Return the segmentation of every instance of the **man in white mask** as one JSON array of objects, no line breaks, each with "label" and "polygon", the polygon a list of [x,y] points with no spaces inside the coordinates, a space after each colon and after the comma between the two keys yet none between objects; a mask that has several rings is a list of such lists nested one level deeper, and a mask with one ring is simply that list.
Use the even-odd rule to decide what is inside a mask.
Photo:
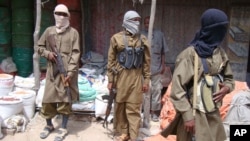
[{"label": "man in white mask", "polygon": [[139,14],[137,12],[133,11],[128,11],[124,16],[123,22],[122,26],[129,32],[133,35],[137,34],[138,32],[139,34],[140,22],[141,18]]},{"label": "man in white mask", "polygon": [[[134,11],[129,11],[125,13],[123,23],[122,25],[124,30],[120,32],[113,35],[110,40],[110,45],[108,53],[108,57],[107,74],[109,83],[108,84],[108,89],[110,90],[115,87],[116,89],[115,105],[116,105],[114,110],[115,114],[114,121],[114,129],[121,135],[117,135],[114,140],[117,141],[126,141],[130,139],[131,141],[135,141],[138,136],[141,119],[140,112],[141,114],[141,106],[143,98],[143,93],[148,91],[149,86],[150,74],[150,52],[149,45],[147,39],[144,35],[139,34],[140,19],[141,19],[138,13]],[[114,73],[113,69],[114,70],[119,73]]]},{"label": "man in white mask", "polygon": [[[62,115],[62,121],[61,126],[59,129],[59,134],[56,135],[54,141],[61,141],[65,138],[68,133],[67,128],[67,124],[69,116],[72,112],[72,103],[77,100],[79,96],[79,92],[77,83],[78,77],[78,66],[80,55],[79,35],[76,29],[70,26],[70,14],[67,7],[62,4],[60,4],[55,7],[54,13],[55,21],[55,26],[48,27],[40,38],[36,49],[38,53],[41,57],[45,57],[48,61],[47,64],[46,81],[44,95],[42,103],[42,107],[40,112],[41,116],[46,119],[46,125],[43,130],[40,134],[40,138],[43,139],[47,138],[50,134],[50,133],[54,131],[54,127],[51,119],[59,114]],[[63,67],[65,72],[63,76],[66,76],[64,81],[61,76],[61,71],[59,71],[57,56],[61,56]],[[69,86],[69,91],[66,92],[65,87],[66,82]],[[54,53],[57,49],[58,54]]]},{"label": "man in white mask", "polygon": [[55,20],[56,28],[57,33],[61,33],[65,31],[69,26],[70,24],[69,20],[70,18],[70,14],[67,7],[65,5],[61,4],[60,4],[55,8],[54,12],[54,16]]}]

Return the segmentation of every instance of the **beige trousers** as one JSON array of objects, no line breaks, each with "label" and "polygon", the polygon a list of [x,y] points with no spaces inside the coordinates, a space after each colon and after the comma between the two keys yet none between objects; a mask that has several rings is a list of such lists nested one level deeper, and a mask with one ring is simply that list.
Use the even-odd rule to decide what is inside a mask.
[{"label": "beige trousers", "polygon": [[131,139],[135,139],[138,137],[140,124],[141,122],[141,118],[140,114],[141,104],[138,103],[138,104],[123,102],[125,103],[116,103],[115,110],[115,123],[116,121],[115,125],[116,131],[117,131],[122,134],[127,134],[129,135]]},{"label": "beige trousers", "polygon": [[42,107],[40,113],[40,115],[46,119],[50,119],[54,117],[58,114],[68,115],[72,113],[72,111],[71,107],[72,107],[70,103],[61,102],[59,103],[42,103]]}]

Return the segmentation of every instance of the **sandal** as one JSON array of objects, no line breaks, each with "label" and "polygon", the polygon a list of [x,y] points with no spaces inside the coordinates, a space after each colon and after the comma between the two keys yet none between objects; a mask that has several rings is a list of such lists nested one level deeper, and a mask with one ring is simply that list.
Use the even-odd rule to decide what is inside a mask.
[{"label": "sandal", "polygon": [[67,129],[61,128],[60,128],[58,132],[58,134],[55,138],[54,141],[63,141],[63,139],[67,136],[68,132]]},{"label": "sandal", "polygon": [[48,137],[50,133],[54,131],[54,127],[52,126],[45,126],[43,130],[40,134],[40,138],[43,139],[47,138]]},{"label": "sandal", "polygon": [[114,141],[127,141],[131,138],[126,134],[122,134],[121,136],[116,136],[114,139]]}]

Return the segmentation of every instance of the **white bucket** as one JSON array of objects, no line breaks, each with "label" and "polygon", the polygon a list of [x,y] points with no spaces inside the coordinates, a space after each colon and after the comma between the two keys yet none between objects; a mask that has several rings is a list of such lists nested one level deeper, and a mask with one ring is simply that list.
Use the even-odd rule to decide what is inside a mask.
[{"label": "white bucket", "polygon": [[14,79],[12,75],[2,73],[1,75],[0,73],[0,96],[4,96],[9,94],[8,93],[12,91],[14,84]]},{"label": "white bucket", "polygon": [[3,120],[7,119],[8,118],[13,115],[21,113],[23,109],[23,100],[20,98],[18,98],[14,96],[10,96],[6,95],[8,96],[1,96],[0,99],[0,114]]},{"label": "white bucket", "polygon": [[10,96],[14,96],[20,98],[22,98],[23,102],[23,113],[25,117],[29,120],[32,118],[33,118],[35,111],[35,103],[36,95],[35,91],[31,90],[20,89],[9,93]]},{"label": "white bucket", "polygon": [[2,122],[3,120],[0,114],[0,139],[4,138],[3,137],[2,130],[1,132]]},{"label": "white bucket", "polygon": [[[104,94],[100,94],[96,96],[95,103],[95,116],[98,117],[104,118],[105,116],[108,103],[108,100],[107,99],[103,100],[102,97]],[[113,105],[112,103],[112,108],[110,112],[110,115],[114,114],[113,113]]]}]

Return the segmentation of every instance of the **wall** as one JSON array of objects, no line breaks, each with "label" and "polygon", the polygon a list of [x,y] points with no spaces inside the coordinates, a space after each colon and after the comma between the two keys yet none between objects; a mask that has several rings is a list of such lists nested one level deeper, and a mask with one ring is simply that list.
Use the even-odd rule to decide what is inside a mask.
[{"label": "wall", "polygon": [[[169,49],[166,60],[167,64],[173,67],[176,57],[181,51],[187,47],[190,42],[194,37],[194,35],[200,26],[200,17],[203,12],[208,8],[218,8],[226,12],[230,18],[231,6],[240,4],[245,5],[250,5],[250,2],[247,0],[202,0],[204,1],[196,0],[189,1],[187,0],[157,0],[156,13],[155,22],[154,27],[162,30],[165,34]],[[109,39],[113,34],[122,30],[122,24],[123,16],[126,11],[131,9],[138,11],[142,18],[150,15],[151,4],[151,0],[144,0],[143,4],[139,3],[135,4],[130,0],[118,0],[110,2],[109,0],[94,0],[90,1],[85,1],[85,5],[84,9],[85,15],[84,23],[86,32],[85,33],[85,47],[86,51],[92,50],[98,52],[102,54],[107,58],[107,53],[109,46]],[[221,45],[227,50],[229,50],[228,45],[228,39],[227,37]],[[249,28],[249,24],[247,25],[243,22],[245,28]],[[242,80],[242,77],[237,77],[237,78]]]},{"label": "wall", "polygon": [[[210,7],[214,7],[219,8],[228,12],[227,7],[228,3],[221,0],[217,1],[205,0],[207,1],[193,0],[192,2],[183,0],[180,0],[177,2],[173,0],[157,0],[156,14],[155,21],[155,28],[161,29],[164,33],[170,49],[166,62],[171,64],[174,63],[175,59],[179,52],[185,48],[192,39],[194,34],[199,28],[199,19],[202,12],[206,9]],[[92,0],[83,5],[87,5],[84,12],[88,13],[89,16],[85,18],[85,29],[87,30],[85,36],[89,36],[86,40],[86,50],[92,50],[100,52],[106,56],[109,45],[109,40],[112,35],[122,29],[121,24],[122,24],[123,16],[126,11],[131,9],[138,11],[142,18],[150,15],[151,4],[151,0],[144,0],[143,4],[138,3],[134,5],[132,1],[126,0],[119,0],[111,2],[108,0]]]},{"label": "wall", "polygon": [[238,5],[234,5],[231,7],[230,16],[230,21],[228,41],[228,55],[231,62],[232,69],[234,73],[234,76],[236,80],[246,81],[247,75],[247,67],[249,64],[248,60],[249,56],[249,46],[250,20],[250,5],[248,6]]}]

